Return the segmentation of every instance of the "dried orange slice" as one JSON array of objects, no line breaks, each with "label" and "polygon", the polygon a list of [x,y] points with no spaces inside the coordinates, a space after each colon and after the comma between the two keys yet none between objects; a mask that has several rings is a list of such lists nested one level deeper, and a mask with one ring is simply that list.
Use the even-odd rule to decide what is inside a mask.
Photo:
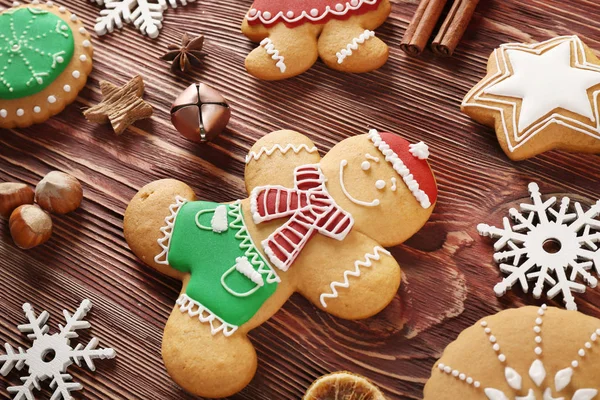
[{"label": "dried orange slice", "polygon": [[379,389],[364,377],[348,372],[342,371],[323,376],[315,381],[308,390],[302,400],[387,400]]}]

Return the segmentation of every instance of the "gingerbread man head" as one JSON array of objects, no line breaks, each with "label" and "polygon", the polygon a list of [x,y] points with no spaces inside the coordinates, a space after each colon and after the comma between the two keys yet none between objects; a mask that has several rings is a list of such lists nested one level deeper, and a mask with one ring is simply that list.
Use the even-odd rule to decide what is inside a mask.
[{"label": "gingerbread man head", "polygon": [[242,389],[252,378],[256,369],[256,355],[246,333],[273,315],[294,292],[299,292],[322,310],[346,319],[368,318],[384,308],[397,293],[401,278],[400,266],[384,247],[400,244],[423,225],[431,213],[437,197],[435,180],[427,163],[428,149],[423,143],[413,145],[393,134],[374,131],[338,143],[322,160],[313,143],[303,135],[292,131],[279,131],[265,136],[254,145],[246,159],[246,182],[249,198],[226,204],[198,201],[190,188],[181,182],[170,180],[157,181],[145,186],[132,200],[125,214],[125,236],[132,250],[148,264],[183,281],[182,293],[167,324],[163,341],[163,357],[168,371],[179,384],[192,393],[207,397],[225,397]]}]

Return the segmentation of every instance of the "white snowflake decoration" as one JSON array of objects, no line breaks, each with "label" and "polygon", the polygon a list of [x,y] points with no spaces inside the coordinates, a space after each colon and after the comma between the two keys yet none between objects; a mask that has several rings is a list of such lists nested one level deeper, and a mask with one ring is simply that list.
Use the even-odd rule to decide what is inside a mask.
[{"label": "white snowflake decoration", "polygon": [[[163,13],[168,7],[177,8],[177,0],[90,0],[90,1],[106,7],[100,11],[100,16],[96,19],[95,32],[100,36],[104,35],[113,31],[115,27],[121,29],[123,26],[123,22],[131,23],[144,34],[151,38],[155,38],[159,35],[159,31],[162,27]],[[182,7],[195,0],[179,0]]]},{"label": "white snowflake decoration", "polygon": [[543,201],[537,184],[531,182],[528,187],[533,204],[524,203],[520,205],[521,212],[513,208],[508,211],[515,223],[512,227],[508,218],[504,217],[502,228],[479,224],[477,228],[481,235],[499,239],[494,244],[494,260],[500,264],[500,271],[510,274],[493,288],[497,296],[503,296],[515,283],[519,282],[524,292],[528,293],[530,280],[536,281],[533,291],[534,298],[540,298],[547,283],[550,287],[546,295],[550,300],[562,292],[567,309],[576,311],[577,307],[572,292],[585,293],[586,285],[577,282],[578,275],[582,277],[584,282],[592,288],[597,286],[599,280],[589,272],[592,268],[600,277],[600,250],[597,244],[600,240],[600,220],[596,219],[600,212],[600,200],[585,212],[580,203],[574,201],[574,212],[569,212],[570,201],[569,197],[563,197],[559,207],[555,209],[556,197]]},{"label": "white snowflake decoration", "polygon": [[83,360],[90,371],[95,371],[94,359],[114,358],[116,354],[112,348],[97,348],[99,341],[95,337],[85,346],[78,344],[73,348],[70,343],[71,339],[79,337],[75,330],[90,328],[91,324],[83,319],[92,307],[91,301],[86,299],[82,301],[76,312],[72,315],[64,309],[65,325],[59,325],[59,332],[52,335],[48,334],[49,328],[46,323],[50,314],[44,310],[37,318],[31,305],[26,303],[22,306],[29,323],[17,326],[21,332],[26,333],[29,339],[33,340],[32,346],[26,351],[22,348],[15,349],[9,343],[5,344],[6,355],[0,355],[0,372],[4,377],[14,368],[20,371],[26,365],[30,374],[21,378],[23,385],[8,387],[8,393],[14,393],[14,400],[34,400],[33,389],[40,390],[40,382],[52,377],[50,388],[54,390],[51,400],[68,400],[72,399],[70,392],[82,389],[82,384],[72,381],[72,376],[66,373],[67,368],[74,362],[81,367]]},{"label": "white snowflake decoration", "polygon": [[[494,388],[483,386],[481,382],[443,363],[438,363],[438,369],[443,373],[453,376],[466,384],[471,385],[478,389],[483,387],[483,392],[489,400],[567,400],[563,397],[553,398],[553,388],[546,383],[547,371],[541,358],[543,352],[542,345],[542,333],[543,319],[548,307],[544,304],[539,310],[533,329],[536,335],[534,341],[534,350],[535,358],[527,373],[538,389],[542,389],[544,393],[542,398],[537,398],[533,389],[529,388],[527,396],[513,396]],[[509,365],[506,355],[502,353],[502,347],[498,340],[493,334],[492,330],[487,321],[482,321],[481,326],[487,336],[489,341],[497,355],[497,359],[505,365],[504,370],[505,379],[510,388],[516,391],[524,390],[522,376]],[[560,393],[572,383],[572,377],[580,366],[579,360],[573,360],[569,366],[558,371],[554,377],[554,389]],[[599,344],[600,328],[591,333],[590,338],[578,352],[578,357],[584,358],[593,346]],[[596,398],[599,390],[591,388],[583,388],[575,391],[570,400],[591,400]]]}]

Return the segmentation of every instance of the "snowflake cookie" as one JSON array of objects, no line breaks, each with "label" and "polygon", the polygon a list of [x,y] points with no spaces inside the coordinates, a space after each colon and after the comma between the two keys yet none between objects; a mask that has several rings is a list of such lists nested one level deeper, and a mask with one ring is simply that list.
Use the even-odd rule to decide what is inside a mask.
[{"label": "snowflake cookie", "polygon": [[499,263],[501,271],[509,275],[494,287],[495,294],[502,297],[515,283],[519,282],[524,292],[529,292],[529,281],[536,281],[533,291],[534,298],[540,298],[546,285],[551,286],[546,295],[550,299],[561,293],[567,309],[576,310],[577,308],[572,292],[584,292],[586,286],[576,281],[579,275],[588,286],[595,288],[599,280],[588,271],[592,270],[600,276],[600,250],[597,244],[600,240],[600,220],[596,218],[600,213],[600,200],[585,212],[579,202],[574,202],[574,210],[570,209],[571,200],[567,197],[563,197],[558,208],[554,207],[558,199],[554,196],[543,202],[537,183],[530,183],[529,188],[532,204],[524,203],[520,205],[521,212],[513,208],[508,211],[515,222],[511,227],[508,217],[503,218],[503,228],[480,224],[476,227],[481,235],[496,238],[494,260]]},{"label": "snowflake cookie", "polygon": [[215,398],[227,397],[243,389],[253,377],[257,367],[256,352],[246,333],[271,317],[294,292],[299,292],[321,310],[345,319],[360,319],[375,315],[388,305],[397,294],[401,278],[401,269],[394,257],[384,248],[401,244],[423,226],[431,214],[437,199],[437,184],[427,160],[429,152],[424,142],[413,144],[395,134],[373,130],[368,133],[348,138],[337,144],[322,158],[311,140],[299,133],[287,130],[264,135],[251,149],[246,159],[245,178],[248,197],[233,202],[219,203],[196,199],[193,190],[183,182],[167,179],[150,183],[140,190],[128,205],[124,220],[124,236],[134,253],[149,266],[183,281],[183,290],[165,328],[162,356],[167,370],[183,388],[202,397]]},{"label": "snowflake cookie", "polygon": [[84,363],[91,371],[95,371],[94,359],[114,358],[116,354],[112,348],[97,348],[99,341],[95,337],[86,345],[78,344],[74,347],[70,344],[71,340],[78,337],[77,330],[90,328],[91,324],[83,319],[92,307],[91,301],[86,299],[80,305],[73,315],[64,309],[65,325],[59,325],[60,331],[52,335],[48,334],[49,328],[47,324],[49,313],[45,310],[37,317],[32,306],[26,302],[23,306],[23,310],[28,320],[27,324],[19,325],[18,329],[27,335],[33,342],[32,346],[26,350],[20,347],[16,349],[9,344],[5,344],[6,355],[0,355],[0,373],[5,376],[14,368],[20,371],[27,366],[29,374],[21,378],[22,385],[8,387],[8,392],[14,394],[13,400],[34,400],[33,389],[40,390],[40,382],[51,378],[50,388],[54,390],[51,400],[72,400],[71,391],[81,390],[83,386],[79,383],[72,381],[72,376],[65,372],[73,362],[80,366]]},{"label": "snowflake cookie", "polygon": [[425,400],[587,400],[598,399],[600,384],[598,373],[600,366],[600,320],[572,311],[543,306],[539,308],[529,307],[507,310],[486,318],[461,333],[457,340],[448,346],[432,370],[432,376],[425,386],[424,393]]},{"label": "snowflake cookie", "polygon": [[[155,38],[159,36],[159,31],[162,27],[163,13],[168,7],[177,8],[177,0],[89,0],[105,8],[100,11],[100,15],[96,20],[95,31],[98,37],[112,32],[116,26],[120,30],[123,26],[123,21],[134,25],[143,34],[151,38]],[[178,0],[184,6],[196,0]]]},{"label": "snowflake cookie", "polygon": [[390,0],[255,0],[243,22],[242,31],[250,40],[261,44],[246,57],[246,67],[249,73],[260,79],[271,80],[285,79],[306,72],[319,57],[328,67],[341,71],[358,73],[372,71],[382,66],[388,59],[388,46],[376,36],[374,30],[384,23],[391,11]]},{"label": "snowflake cookie", "polygon": [[43,122],[52,116],[59,113],[69,104],[75,100],[79,92],[85,85],[88,76],[92,68],[92,48],[90,36],[77,16],[71,13],[64,7],[55,5],[50,1],[44,4],[34,0],[30,5],[20,5],[16,1],[13,7],[0,12],[0,128],[24,127]]},{"label": "snowflake cookie", "polygon": [[461,105],[462,111],[481,123],[495,128],[500,145],[511,160],[522,160],[552,149],[592,153],[600,153],[600,109],[597,101],[600,90],[600,61],[578,36],[561,36],[539,43],[528,44],[514,43],[503,44],[492,53],[488,61],[487,76],[476,85],[465,97]]}]

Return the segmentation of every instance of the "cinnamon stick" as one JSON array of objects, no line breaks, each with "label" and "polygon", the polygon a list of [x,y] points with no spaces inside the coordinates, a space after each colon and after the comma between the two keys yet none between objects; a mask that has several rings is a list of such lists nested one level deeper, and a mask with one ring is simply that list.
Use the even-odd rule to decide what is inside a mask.
[{"label": "cinnamon stick", "polygon": [[447,0],[421,0],[417,10],[403,37],[400,48],[408,54],[412,56],[416,56],[420,54],[427,44],[446,4]]},{"label": "cinnamon stick", "polygon": [[431,46],[433,52],[437,55],[447,57],[452,55],[466,30],[469,23],[473,16],[474,12],[479,0],[455,0],[451,8],[438,33],[434,39]]}]

